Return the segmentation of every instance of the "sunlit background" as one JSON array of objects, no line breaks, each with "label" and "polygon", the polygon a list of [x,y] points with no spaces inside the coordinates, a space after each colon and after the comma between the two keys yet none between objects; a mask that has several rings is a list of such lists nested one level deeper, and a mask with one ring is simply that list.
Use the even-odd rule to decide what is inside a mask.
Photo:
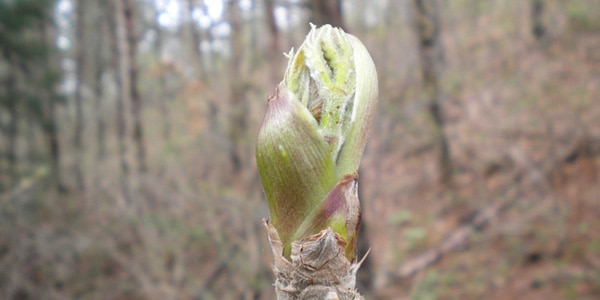
[{"label": "sunlit background", "polygon": [[372,55],[378,71],[380,96],[372,132],[360,170],[360,191],[364,225],[359,236],[359,257],[372,250],[358,273],[358,290],[369,299],[599,299],[600,293],[600,3],[595,0],[484,0],[239,0],[0,0],[0,299],[275,299],[269,249],[261,219],[269,216],[254,161],[254,144],[265,110],[267,97],[283,77],[287,52],[301,44],[312,23],[336,25],[360,38]]}]

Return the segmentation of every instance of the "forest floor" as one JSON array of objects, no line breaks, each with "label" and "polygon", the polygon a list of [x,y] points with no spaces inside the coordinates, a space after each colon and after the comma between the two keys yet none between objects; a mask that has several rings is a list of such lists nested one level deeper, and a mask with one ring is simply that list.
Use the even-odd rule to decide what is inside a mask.
[{"label": "forest floor", "polygon": [[[366,204],[365,218],[370,225],[368,233],[376,268],[374,299],[598,299],[600,292],[600,58],[600,36],[589,33],[558,41],[549,46],[533,46],[520,54],[518,62],[500,58],[497,68],[506,68],[502,80],[479,90],[466,90],[446,103],[447,131],[456,172],[452,186],[441,188],[436,184],[435,167],[435,152],[428,144],[404,147],[405,152],[388,155],[367,156],[366,164],[379,165],[373,173],[366,169],[361,178],[368,195],[374,195],[373,204]],[[438,254],[452,242],[455,249],[435,259],[432,267],[420,268],[408,277],[402,273],[428,249],[436,249]],[[371,151],[381,153],[394,140],[410,144],[411,140],[399,131],[396,136],[375,136]],[[494,215],[486,222],[472,226],[476,221],[492,210]],[[523,91],[515,91],[513,82],[523,82]],[[460,235],[466,227],[472,234]]]}]

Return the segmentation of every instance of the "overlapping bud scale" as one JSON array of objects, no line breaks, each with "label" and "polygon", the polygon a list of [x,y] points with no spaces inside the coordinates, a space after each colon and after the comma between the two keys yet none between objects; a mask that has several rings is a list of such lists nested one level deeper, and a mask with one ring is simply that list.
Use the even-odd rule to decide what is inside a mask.
[{"label": "overlapping bud scale", "polygon": [[360,207],[357,192],[357,172],[364,149],[377,97],[377,76],[373,62],[364,45],[355,37],[337,28],[326,25],[317,29],[313,26],[305,41],[296,52],[292,51],[288,54],[289,62],[283,81],[278,86],[274,95],[269,98],[267,110],[257,141],[256,157],[262,184],[269,205],[271,221],[278,233],[284,246],[284,256],[289,257],[290,243],[330,227],[346,241],[346,257],[353,261],[357,232],[360,222]]}]

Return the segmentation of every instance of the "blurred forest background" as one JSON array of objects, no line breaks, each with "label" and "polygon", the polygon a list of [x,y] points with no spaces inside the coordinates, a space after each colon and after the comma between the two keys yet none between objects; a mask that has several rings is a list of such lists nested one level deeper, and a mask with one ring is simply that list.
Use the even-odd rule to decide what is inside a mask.
[{"label": "blurred forest background", "polygon": [[359,274],[359,290],[370,299],[594,299],[600,298],[600,2],[596,0],[396,0],[105,0],[0,0],[0,299],[274,299],[269,252],[261,219],[268,216],[254,161],[254,143],[269,95],[282,77],[286,61],[283,53],[300,45],[311,23],[336,25],[359,37],[371,52],[379,72],[380,101],[361,170],[361,199],[364,210],[360,253],[373,248]]}]

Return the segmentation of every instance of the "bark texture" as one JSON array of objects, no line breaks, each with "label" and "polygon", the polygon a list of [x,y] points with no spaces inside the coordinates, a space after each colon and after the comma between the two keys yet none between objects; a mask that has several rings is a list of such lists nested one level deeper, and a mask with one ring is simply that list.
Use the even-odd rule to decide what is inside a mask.
[{"label": "bark texture", "polygon": [[291,262],[283,256],[283,245],[275,228],[265,219],[263,221],[268,233],[269,240],[274,257],[272,268],[275,276],[275,287],[278,300],[315,299],[365,299],[355,290],[356,276],[360,263],[350,262],[344,254],[345,248],[345,243],[341,237],[328,228],[316,234],[292,243]]}]

